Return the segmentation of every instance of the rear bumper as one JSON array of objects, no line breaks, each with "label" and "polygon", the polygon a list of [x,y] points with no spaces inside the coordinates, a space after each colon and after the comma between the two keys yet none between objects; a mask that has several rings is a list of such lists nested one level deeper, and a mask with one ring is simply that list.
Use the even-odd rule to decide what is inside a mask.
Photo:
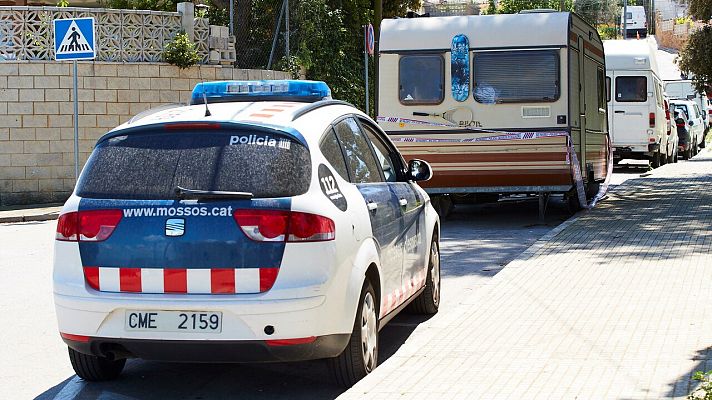
[{"label": "rear bumper", "polygon": [[613,156],[618,159],[622,158],[633,159],[643,159],[650,156],[660,148],[660,144],[655,143],[651,144],[645,144],[625,146],[613,147]]},{"label": "rear bumper", "polygon": [[181,362],[264,362],[297,361],[335,357],[341,353],[346,346],[350,338],[350,334],[335,334],[318,337],[309,343],[295,344],[271,344],[267,341],[201,340],[158,340],[91,337],[86,341],[78,341],[62,338],[69,347],[81,353],[114,359],[131,358],[139,358],[147,360]]}]

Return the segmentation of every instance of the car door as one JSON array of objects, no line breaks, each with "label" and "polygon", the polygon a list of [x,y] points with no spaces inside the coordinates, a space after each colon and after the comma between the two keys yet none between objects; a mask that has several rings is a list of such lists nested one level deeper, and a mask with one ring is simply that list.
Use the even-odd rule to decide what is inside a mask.
[{"label": "car door", "polygon": [[[425,269],[427,246],[427,238],[425,226],[424,199],[421,193],[417,188],[415,183],[408,180],[405,173],[406,168],[403,160],[395,148],[382,131],[365,119],[359,119],[361,125],[372,145],[378,161],[385,175],[385,179],[389,186],[391,191],[398,201],[400,207],[401,221],[397,242],[398,247],[402,248],[402,292],[413,294],[413,287],[417,287],[425,278]],[[401,302],[406,299],[402,297]]]},{"label": "car door", "polygon": [[402,216],[398,199],[392,192],[388,182],[386,182],[384,172],[377,161],[367,138],[354,117],[350,116],[337,121],[334,125],[334,130],[341,146],[347,166],[350,181],[355,184],[362,196],[368,210],[373,237],[378,248],[381,264],[382,283],[381,310],[388,295],[396,293],[401,287],[402,261],[402,250],[399,246],[399,239],[402,222]]}]

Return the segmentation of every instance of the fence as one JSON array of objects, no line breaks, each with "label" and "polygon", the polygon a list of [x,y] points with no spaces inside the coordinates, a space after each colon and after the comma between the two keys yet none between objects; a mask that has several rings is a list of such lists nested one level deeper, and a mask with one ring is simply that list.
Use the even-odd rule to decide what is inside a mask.
[{"label": "fence", "polygon": [[92,8],[56,7],[0,7],[0,60],[54,60],[52,20],[63,18],[94,17],[96,26],[97,61],[122,62],[161,62],[162,52],[165,44],[174,38],[177,33],[184,31],[192,35],[202,62],[207,64],[209,53],[209,26],[207,18],[194,18],[193,3],[181,3],[179,7],[183,6],[182,12],[165,12]]}]

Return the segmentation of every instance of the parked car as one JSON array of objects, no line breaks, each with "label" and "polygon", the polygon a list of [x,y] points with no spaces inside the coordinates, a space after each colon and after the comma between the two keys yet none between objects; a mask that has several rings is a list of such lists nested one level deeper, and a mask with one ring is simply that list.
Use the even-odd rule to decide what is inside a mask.
[{"label": "parked car", "polygon": [[704,141],[704,126],[699,108],[695,102],[690,100],[674,100],[672,103],[677,110],[683,112],[686,119],[690,137],[690,141],[688,157],[692,157],[697,154],[699,149]]},{"label": "parked car", "polygon": [[678,153],[687,161],[691,156],[691,142],[692,142],[687,118],[685,113],[682,109],[678,109],[673,103],[671,109],[672,107],[676,130],[678,137]]},{"label": "parked car", "polygon": [[[667,143],[665,154],[665,163],[677,163],[679,139],[674,119],[671,115],[671,109],[670,100],[664,95],[664,100],[666,121]],[[662,157],[660,161],[663,161]]]},{"label": "parked car", "polygon": [[644,39],[647,35],[647,22],[645,10],[643,6],[627,6],[626,15],[621,14],[620,22],[622,27],[625,19],[627,38],[634,38],[639,37]]},{"label": "parked car", "polygon": [[70,360],[77,375],[90,382],[117,378],[127,358],[188,362],[248,362],[329,359],[337,382],[348,387],[378,366],[378,330],[406,306],[416,313],[433,314],[438,311],[440,296],[439,218],[427,195],[415,182],[431,178],[430,164],[417,159],[406,163],[386,134],[367,115],[347,103],[331,100],[329,87],[321,81],[228,81],[197,84],[190,105],[157,111],[123,124],[100,138],[57,222],[54,264],[54,298],[60,334],[69,349]]}]

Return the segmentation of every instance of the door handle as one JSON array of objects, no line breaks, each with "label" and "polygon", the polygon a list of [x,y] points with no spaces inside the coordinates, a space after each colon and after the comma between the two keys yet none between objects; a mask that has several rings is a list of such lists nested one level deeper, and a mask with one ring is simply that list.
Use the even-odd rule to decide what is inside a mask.
[{"label": "door handle", "polygon": [[624,115],[625,111],[619,110],[613,112],[616,113],[623,113]]},{"label": "door handle", "polygon": [[404,207],[407,206],[408,202],[408,200],[404,198],[402,198],[399,200],[399,204]]},{"label": "door handle", "polygon": [[368,201],[367,203],[367,207],[369,211],[374,211],[378,208],[378,204],[372,201]]}]

